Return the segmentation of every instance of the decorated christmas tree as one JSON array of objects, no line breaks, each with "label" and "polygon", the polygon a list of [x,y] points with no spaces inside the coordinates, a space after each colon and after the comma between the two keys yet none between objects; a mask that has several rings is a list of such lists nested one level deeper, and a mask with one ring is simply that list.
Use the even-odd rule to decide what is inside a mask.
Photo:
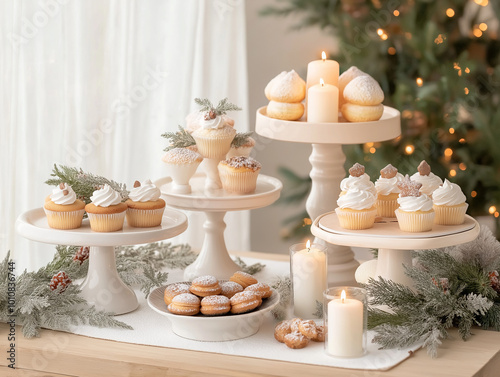
[{"label": "decorated christmas tree", "polygon": [[436,174],[459,184],[466,195],[470,206],[468,213],[474,216],[489,214],[498,220],[500,213],[500,111],[500,44],[496,37],[500,15],[500,3],[486,0],[450,0],[444,1],[410,0],[389,1],[377,0],[280,0],[277,6],[264,9],[262,14],[285,16],[292,14],[298,15],[301,21],[297,27],[319,27],[338,41],[338,50],[330,54],[331,58],[340,62],[341,72],[354,65],[372,76],[381,84],[386,96],[384,103],[401,111],[402,135],[391,142],[375,143],[345,147],[347,158],[346,167],[363,160],[371,177],[378,177],[380,169],[388,163],[398,167],[401,173],[413,174],[421,160],[427,160]]}]

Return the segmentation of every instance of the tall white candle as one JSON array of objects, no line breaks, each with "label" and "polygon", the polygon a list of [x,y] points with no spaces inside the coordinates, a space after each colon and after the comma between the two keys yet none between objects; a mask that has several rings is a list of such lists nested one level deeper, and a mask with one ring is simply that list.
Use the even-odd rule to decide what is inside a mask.
[{"label": "tall white candle", "polygon": [[310,247],[310,240],[306,248],[295,252],[292,256],[292,273],[293,285],[294,315],[306,319],[314,318],[314,313],[318,311],[316,301],[322,303],[324,299],[322,295],[327,286],[326,273],[326,253],[314,246]]},{"label": "tall white candle", "polygon": [[307,75],[307,82],[306,87],[307,89],[312,86],[317,84],[321,78],[328,84],[338,86],[339,70],[339,63],[333,60],[326,59],[326,55],[324,51],[322,53],[322,59],[313,61],[308,64]]},{"label": "tall white candle", "polygon": [[346,298],[345,292],[343,289],[341,299],[337,299],[331,300],[328,304],[328,353],[334,356],[343,357],[357,357],[363,355],[363,329],[364,325],[363,314],[363,304],[360,300]]},{"label": "tall white candle", "polygon": [[338,122],[338,104],[339,92],[337,87],[332,85],[326,84],[321,78],[319,84],[310,87],[308,91],[308,105],[307,120],[308,122],[319,123]]}]

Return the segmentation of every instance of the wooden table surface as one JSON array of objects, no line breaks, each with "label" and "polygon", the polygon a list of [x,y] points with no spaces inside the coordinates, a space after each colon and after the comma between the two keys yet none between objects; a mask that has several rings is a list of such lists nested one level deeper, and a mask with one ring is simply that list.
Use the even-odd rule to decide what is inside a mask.
[{"label": "wooden table surface", "polygon": [[[6,359],[8,324],[0,324],[0,344],[3,355],[0,359],[0,376],[58,377],[69,376],[132,376],[136,377],[177,376],[181,377],[200,376],[210,377],[223,376],[289,376],[306,377],[311,376],[360,377],[420,377],[424,376],[449,377],[475,376],[480,377],[500,377],[500,333],[475,329],[472,338],[465,342],[460,339],[456,330],[452,330],[453,339],[445,340],[436,359],[431,359],[424,350],[417,351],[410,358],[388,371],[370,371],[334,368],[253,358],[151,346],[139,345],[92,338],[73,334],[49,330],[42,330],[40,338],[26,339],[21,336],[21,328],[17,328],[16,355],[16,370],[8,369]],[[276,260],[287,260],[288,256],[253,253],[233,253],[237,255]],[[299,358],[301,353],[294,350]]]}]

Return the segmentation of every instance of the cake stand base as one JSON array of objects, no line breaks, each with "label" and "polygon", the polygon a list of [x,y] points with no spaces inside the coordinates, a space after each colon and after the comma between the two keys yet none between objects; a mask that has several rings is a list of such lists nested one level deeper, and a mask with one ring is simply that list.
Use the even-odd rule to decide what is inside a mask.
[{"label": "cake stand base", "polygon": [[375,278],[381,277],[387,280],[391,280],[409,287],[413,286],[412,279],[405,274],[403,266],[412,266],[412,251],[410,250],[379,248],[376,272]]},{"label": "cake stand base", "polygon": [[91,247],[89,255],[89,267],[87,277],[81,285],[81,294],[87,301],[91,305],[95,305],[96,309],[113,313],[117,315],[127,313],[135,310],[138,306],[138,301],[133,290],[124,283],[120,278],[116,269],[115,252],[113,246],[102,246],[100,247]]}]

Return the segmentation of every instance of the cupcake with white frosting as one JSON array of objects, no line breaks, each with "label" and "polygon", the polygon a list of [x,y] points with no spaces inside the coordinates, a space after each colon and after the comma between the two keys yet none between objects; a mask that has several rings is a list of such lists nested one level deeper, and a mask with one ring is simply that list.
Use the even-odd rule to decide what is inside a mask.
[{"label": "cupcake with white frosting", "polygon": [[341,181],[340,187],[341,189],[341,195],[345,194],[350,188],[357,189],[363,191],[367,191],[371,193],[376,197],[377,195],[377,191],[372,181],[371,183],[370,177],[365,171],[365,167],[359,163],[355,163],[349,170],[349,176]]},{"label": "cupcake with white frosting", "polygon": [[346,229],[354,230],[367,229],[372,227],[374,223],[377,211],[375,206],[376,198],[374,194],[367,190],[361,190],[355,187],[349,189],[337,199],[338,206],[335,210],[339,220],[340,226]]},{"label": "cupcake with white frosting", "polygon": [[103,187],[93,192],[93,194],[90,198],[92,202],[84,206],[89,218],[91,229],[98,232],[110,232],[117,231],[122,229],[126,213],[128,206],[122,200],[122,196],[108,185],[106,183]]},{"label": "cupcake with white frosting", "polygon": [[158,226],[162,223],[162,218],[165,207],[165,201],[159,197],[161,196],[161,191],[149,179],[143,182],[135,181],[134,186],[129,195],[129,199],[125,203],[128,207],[126,215],[128,225],[135,227],[153,227]]},{"label": "cupcake with white frosting", "polygon": [[48,224],[51,228],[58,229],[75,229],[80,227],[85,210],[85,203],[77,198],[75,193],[71,187],[65,183],[60,183],[57,187],[53,189],[51,194],[46,199],[44,206],[44,210],[47,217]]},{"label": "cupcake with white frosting", "polygon": [[462,191],[459,185],[452,183],[446,179],[443,184],[433,192],[433,208],[435,212],[435,216],[434,223],[442,225],[458,225],[463,223],[465,218],[465,214],[468,207],[465,196]]},{"label": "cupcake with white frosting", "polygon": [[402,231],[413,232],[421,232],[433,230],[432,229],[435,213],[433,209],[433,204],[432,200],[428,195],[424,194],[420,191],[422,184],[412,180],[407,174],[402,181],[398,182],[398,186],[401,191],[398,199],[399,207],[395,212],[398,220],[399,226]]},{"label": "cupcake with white frosting", "polygon": [[165,153],[161,160],[167,165],[167,173],[173,179],[172,192],[187,194],[191,192],[191,188],[189,182],[192,177],[195,173],[198,167],[203,160],[203,157],[197,152],[191,149],[185,148],[173,148]]},{"label": "cupcake with white frosting", "polygon": [[411,176],[411,180],[421,183],[422,187],[420,188],[420,192],[429,196],[432,198],[433,192],[443,184],[442,179],[431,172],[430,166],[424,159],[417,168],[418,172]]},{"label": "cupcake with white frosting", "polygon": [[403,174],[398,173],[398,169],[389,164],[380,171],[380,177],[376,180],[375,185],[377,192],[377,199],[376,204],[378,216],[392,218],[396,217],[395,211],[399,206],[397,200],[399,196],[400,190],[396,184],[403,179]]}]

